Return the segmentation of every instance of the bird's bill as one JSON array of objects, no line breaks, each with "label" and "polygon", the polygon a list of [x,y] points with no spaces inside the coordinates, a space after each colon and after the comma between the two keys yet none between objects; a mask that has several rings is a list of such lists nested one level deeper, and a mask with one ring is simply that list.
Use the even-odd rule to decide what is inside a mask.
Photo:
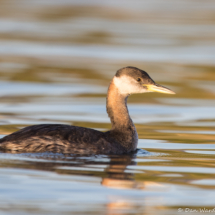
[{"label": "bird's bill", "polygon": [[176,93],[167,88],[158,84],[152,85],[154,84],[144,84],[143,86],[147,87],[147,91],[150,92],[167,93],[165,94],[174,94]]}]

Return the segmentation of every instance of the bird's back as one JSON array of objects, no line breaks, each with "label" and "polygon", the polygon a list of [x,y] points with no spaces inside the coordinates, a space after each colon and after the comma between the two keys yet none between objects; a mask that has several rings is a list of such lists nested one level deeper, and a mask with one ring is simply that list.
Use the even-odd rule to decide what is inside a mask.
[{"label": "bird's back", "polygon": [[119,154],[123,153],[123,147],[112,141],[106,137],[105,133],[92,129],[81,127],[67,125],[55,124],[44,124],[40,125],[35,125],[24,128],[5,137],[0,140],[0,149],[5,151],[14,153],[35,152],[51,152],[60,153],[83,154]]}]

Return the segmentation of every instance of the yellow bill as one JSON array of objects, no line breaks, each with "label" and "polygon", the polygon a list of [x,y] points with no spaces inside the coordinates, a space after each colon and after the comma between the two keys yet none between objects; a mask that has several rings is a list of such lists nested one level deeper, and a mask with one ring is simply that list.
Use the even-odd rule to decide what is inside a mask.
[{"label": "yellow bill", "polygon": [[155,85],[151,84],[144,84],[143,86],[147,87],[147,91],[150,92],[167,93],[165,94],[174,94],[176,93],[167,88],[158,84],[153,84]]}]

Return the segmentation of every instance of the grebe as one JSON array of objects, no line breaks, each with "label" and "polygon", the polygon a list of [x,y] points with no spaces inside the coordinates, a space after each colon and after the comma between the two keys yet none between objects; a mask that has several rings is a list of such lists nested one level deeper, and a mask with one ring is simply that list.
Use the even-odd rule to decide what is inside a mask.
[{"label": "grebe", "polygon": [[118,70],[110,83],[107,94],[106,106],[108,115],[111,121],[112,127],[108,132],[103,132],[88,128],[58,124],[45,124],[29,126],[0,139],[0,149],[6,152],[16,153],[37,152],[50,152],[59,153],[82,154],[126,154],[136,150],[138,141],[138,135],[135,127],[129,115],[127,107],[127,100],[128,96],[135,93],[156,92],[171,94],[176,94],[167,88],[155,83],[146,72],[137,68],[129,66]]}]

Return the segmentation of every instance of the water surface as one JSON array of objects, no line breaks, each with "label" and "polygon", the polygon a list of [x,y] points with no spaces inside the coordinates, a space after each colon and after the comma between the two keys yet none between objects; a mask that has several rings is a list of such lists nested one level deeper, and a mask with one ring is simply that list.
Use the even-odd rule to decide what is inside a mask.
[{"label": "water surface", "polygon": [[105,107],[107,87],[112,77],[119,68],[130,65],[146,70],[155,81],[175,91],[177,95],[168,95],[152,93],[141,95],[132,95],[128,100],[130,114],[136,126],[139,136],[138,152],[132,155],[114,156],[99,155],[95,156],[79,156],[48,153],[0,154],[0,214],[160,214],[185,214],[189,213],[202,214],[201,209],[212,210],[215,206],[215,164],[215,67],[215,30],[214,2],[207,0],[203,2],[195,0],[177,1],[160,0],[146,1],[89,1],[26,1],[2,0],[0,10],[0,132],[1,137],[28,125],[44,123],[61,123],[87,127],[105,131],[111,128]]}]

